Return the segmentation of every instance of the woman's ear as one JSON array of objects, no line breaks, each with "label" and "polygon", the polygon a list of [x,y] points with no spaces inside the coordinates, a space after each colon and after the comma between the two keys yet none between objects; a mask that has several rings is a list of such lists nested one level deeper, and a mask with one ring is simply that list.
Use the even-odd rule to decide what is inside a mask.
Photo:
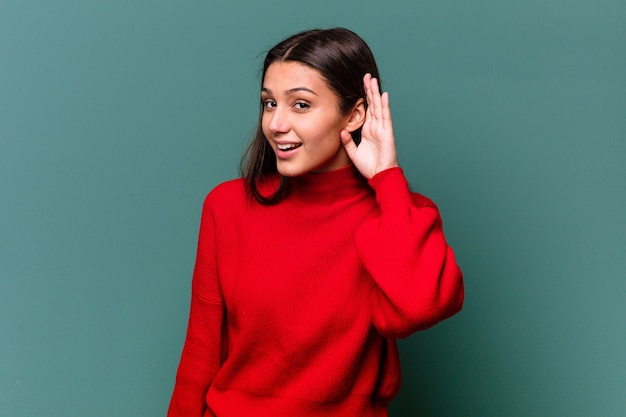
[{"label": "woman's ear", "polygon": [[353,132],[360,128],[364,124],[366,116],[366,111],[364,99],[360,98],[356,103],[351,112],[345,128],[349,132]]}]

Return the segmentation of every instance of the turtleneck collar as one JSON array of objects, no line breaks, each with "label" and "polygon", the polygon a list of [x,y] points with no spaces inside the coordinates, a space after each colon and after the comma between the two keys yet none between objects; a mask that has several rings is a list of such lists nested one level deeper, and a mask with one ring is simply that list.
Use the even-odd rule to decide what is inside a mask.
[{"label": "turtleneck collar", "polygon": [[289,178],[288,193],[289,197],[305,200],[311,202],[329,203],[348,198],[360,197],[372,191],[366,180],[351,163],[350,165],[332,171],[317,173],[308,173],[301,176]]}]

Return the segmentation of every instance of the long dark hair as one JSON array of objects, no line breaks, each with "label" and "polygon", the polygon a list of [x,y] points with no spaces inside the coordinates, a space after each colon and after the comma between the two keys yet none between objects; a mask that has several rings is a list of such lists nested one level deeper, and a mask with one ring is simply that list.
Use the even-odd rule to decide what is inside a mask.
[{"label": "long dark hair", "polygon": [[[331,89],[337,94],[340,104],[340,110],[344,115],[350,112],[359,99],[365,99],[363,77],[367,72],[380,81],[376,62],[370,49],[363,39],[353,32],[344,28],[306,30],[289,37],[270,49],[264,60],[261,76],[261,86],[268,68],[272,63],[279,61],[295,61],[319,71]],[[279,185],[273,194],[263,195],[257,187],[266,177],[277,173],[276,158],[274,152],[263,134],[262,125],[263,106],[260,102],[259,117],[255,134],[242,157],[240,165],[241,176],[246,179],[246,187],[258,201],[264,204],[275,204],[284,196],[287,186],[287,178],[281,176]],[[361,128],[351,133],[354,140],[358,145],[361,137]]]}]

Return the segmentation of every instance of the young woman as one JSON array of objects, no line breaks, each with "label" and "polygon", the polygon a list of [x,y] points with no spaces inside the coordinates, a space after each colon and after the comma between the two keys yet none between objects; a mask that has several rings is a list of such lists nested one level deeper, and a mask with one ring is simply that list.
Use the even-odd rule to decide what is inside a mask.
[{"label": "young woman", "polygon": [[387,417],[387,403],[396,395],[400,382],[400,364],[395,340],[431,326],[461,310],[464,294],[461,272],[444,237],[438,208],[427,198],[411,191],[397,161],[387,92],[380,95],[377,66],[370,50],[362,39],[346,28],[304,31],[285,40],[269,51],[263,64],[260,117],[257,132],[242,162],[242,178],[221,184],[209,193],[203,206],[196,264],[193,276],[189,324],[168,417],[310,417]]}]

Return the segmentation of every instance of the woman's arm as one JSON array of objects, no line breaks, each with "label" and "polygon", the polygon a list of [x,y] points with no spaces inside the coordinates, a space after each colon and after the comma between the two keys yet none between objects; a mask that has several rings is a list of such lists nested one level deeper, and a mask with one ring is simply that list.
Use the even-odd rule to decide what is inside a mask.
[{"label": "woman's arm", "polygon": [[205,397],[208,389],[221,364],[222,347],[224,340],[222,333],[223,323],[225,317],[224,306],[216,272],[214,223],[208,197],[204,205],[200,228],[197,257],[192,280],[192,290],[190,314],[186,338],[181,357],[176,377],[176,381],[168,412],[168,417],[202,417],[205,409]]},{"label": "woman's arm", "polygon": [[357,234],[357,249],[362,262],[374,280],[378,289],[373,296],[373,323],[380,333],[388,337],[404,337],[418,330],[429,327],[459,311],[463,303],[464,291],[461,271],[457,265],[452,251],[446,242],[438,209],[430,200],[417,194],[411,194],[406,179],[398,166],[388,93],[381,94],[377,80],[366,73],[363,79],[367,102],[367,110],[361,134],[361,141],[357,147],[347,130],[341,132],[342,142],[354,165],[368,181],[376,193],[380,216],[367,222],[360,227]]},{"label": "woman's arm", "polygon": [[362,224],[357,233],[357,248],[361,261],[374,280],[377,288],[373,295],[373,324],[382,335],[395,338],[404,337],[418,330],[425,329],[461,310],[464,297],[463,278],[451,248],[447,245],[443,232],[441,219],[437,207],[427,198],[417,194],[411,194],[401,168],[392,168],[378,174],[369,181],[375,192],[381,215]]}]

